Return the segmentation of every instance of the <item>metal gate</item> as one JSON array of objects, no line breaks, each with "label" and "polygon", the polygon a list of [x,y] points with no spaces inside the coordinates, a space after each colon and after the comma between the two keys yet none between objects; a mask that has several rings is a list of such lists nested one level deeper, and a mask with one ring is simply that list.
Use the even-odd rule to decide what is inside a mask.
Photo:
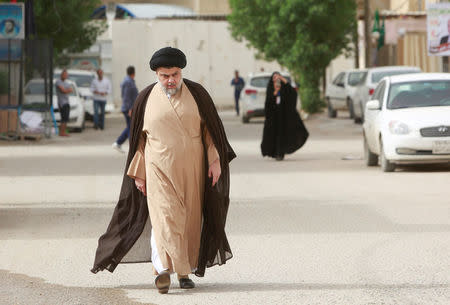
[{"label": "metal gate", "polygon": [[52,114],[53,78],[53,65],[52,42],[48,40],[36,40],[2,39],[0,42],[0,138],[12,140],[22,138],[28,135],[43,135],[50,137],[54,122]]}]

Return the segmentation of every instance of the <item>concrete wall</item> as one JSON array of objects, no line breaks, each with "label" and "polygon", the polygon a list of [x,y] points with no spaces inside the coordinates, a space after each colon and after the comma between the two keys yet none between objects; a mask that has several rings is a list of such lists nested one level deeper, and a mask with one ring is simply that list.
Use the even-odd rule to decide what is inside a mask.
[{"label": "concrete wall", "polygon": [[282,69],[277,63],[256,60],[254,51],[247,48],[244,42],[237,42],[231,36],[226,21],[172,20],[132,20],[114,20],[112,26],[112,56],[113,74],[112,78],[114,103],[118,106],[121,102],[120,97],[120,83],[123,79],[127,66],[132,65],[136,66],[136,82],[139,90],[156,80],[155,73],[149,69],[149,61],[153,53],[162,47],[169,46],[180,48],[187,55],[187,66],[183,71],[183,76],[200,83],[209,91],[218,106],[233,106],[233,90],[230,83],[236,68],[244,77],[253,72],[258,72],[262,69],[269,72]]},{"label": "concrete wall", "polygon": [[[391,0],[391,4],[390,9],[400,13],[403,13],[415,11],[424,11],[425,9],[426,0]],[[433,2],[437,2],[439,1],[433,0],[427,0],[431,3]]]}]

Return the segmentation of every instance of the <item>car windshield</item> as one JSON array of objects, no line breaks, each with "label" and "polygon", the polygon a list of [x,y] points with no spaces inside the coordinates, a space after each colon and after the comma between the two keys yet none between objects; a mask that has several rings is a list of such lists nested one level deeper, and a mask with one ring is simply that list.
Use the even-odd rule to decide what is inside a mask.
[{"label": "car windshield", "polygon": [[[26,87],[25,91],[25,95],[45,95],[44,84],[45,83],[37,82],[32,82],[34,83],[29,83]],[[71,96],[75,96],[75,89],[73,85],[72,86],[72,92],[68,94]],[[56,95],[56,87],[57,86],[53,85],[53,94]]]},{"label": "car windshield", "polygon": [[[78,87],[86,88],[86,87],[90,88],[92,81],[94,78],[94,76],[92,75],[86,75],[74,74],[70,74],[69,73],[68,78],[76,83]],[[60,74],[56,74],[55,73],[54,78],[58,79],[60,78]]]},{"label": "car windshield", "polygon": [[388,71],[376,72],[372,73],[372,83],[378,83],[383,77],[396,75],[407,74],[415,73],[419,73],[419,71],[417,70],[392,70]]},{"label": "car windshield", "polygon": [[[261,76],[259,77],[255,77],[251,78],[250,83],[251,86],[261,88],[266,88],[271,77],[272,76]],[[284,76],[289,84],[291,81],[290,77]]]},{"label": "car windshield", "polygon": [[357,86],[364,78],[367,73],[366,71],[362,71],[360,72],[350,72],[348,78],[348,85],[353,86]]},{"label": "car windshield", "polygon": [[450,106],[450,80],[441,80],[437,81],[420,81],[399,83],[391,85],[389,93],[387,108],[392,109],[410,108],[419,107],[448,106]]}]

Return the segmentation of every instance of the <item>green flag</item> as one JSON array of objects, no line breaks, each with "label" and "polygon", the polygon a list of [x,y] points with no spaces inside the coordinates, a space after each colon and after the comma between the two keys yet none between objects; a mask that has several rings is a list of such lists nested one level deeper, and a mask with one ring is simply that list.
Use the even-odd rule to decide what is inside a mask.
[{"label": "green flag", "polygon": [[375,12],[374,22],[372,30],[372,32],[379,32],[380,28],[379,19],[379,13],[377,9]]},{"label": "green flag", "polygon": [[385,19],[383,16],[382,24],[381,29],[380,27],[379,34],[380,34],[378,40],[377,48],[379,49],[384,46],[385,40]]}]

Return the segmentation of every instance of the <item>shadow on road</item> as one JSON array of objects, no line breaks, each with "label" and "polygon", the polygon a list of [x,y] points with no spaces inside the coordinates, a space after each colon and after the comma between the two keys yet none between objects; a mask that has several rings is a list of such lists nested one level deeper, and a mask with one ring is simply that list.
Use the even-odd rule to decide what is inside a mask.
[{"label": "shadow on road", "polygon": [[[187,291],[175,290],[176,291],[171,290],[169,294],[178,294],[189,295],[202,293],[221,293],[240,292],[259,291],[263,292],[268,291],[292,291],[329,290],[387,290],[410,289],[416,289],[420,290],[427,289],[450,289],[450,283],[434,284],[415,284],[411,283],[395,284],[350,284],[328,283],[235,283],[213,284],[206,283],[198,285],[195,289]],[[151,285],[122,285],[115,288],[132,290],[151,289],[156,289]],[[176,284],[172,283],[172,286],[177,287]]]}]

